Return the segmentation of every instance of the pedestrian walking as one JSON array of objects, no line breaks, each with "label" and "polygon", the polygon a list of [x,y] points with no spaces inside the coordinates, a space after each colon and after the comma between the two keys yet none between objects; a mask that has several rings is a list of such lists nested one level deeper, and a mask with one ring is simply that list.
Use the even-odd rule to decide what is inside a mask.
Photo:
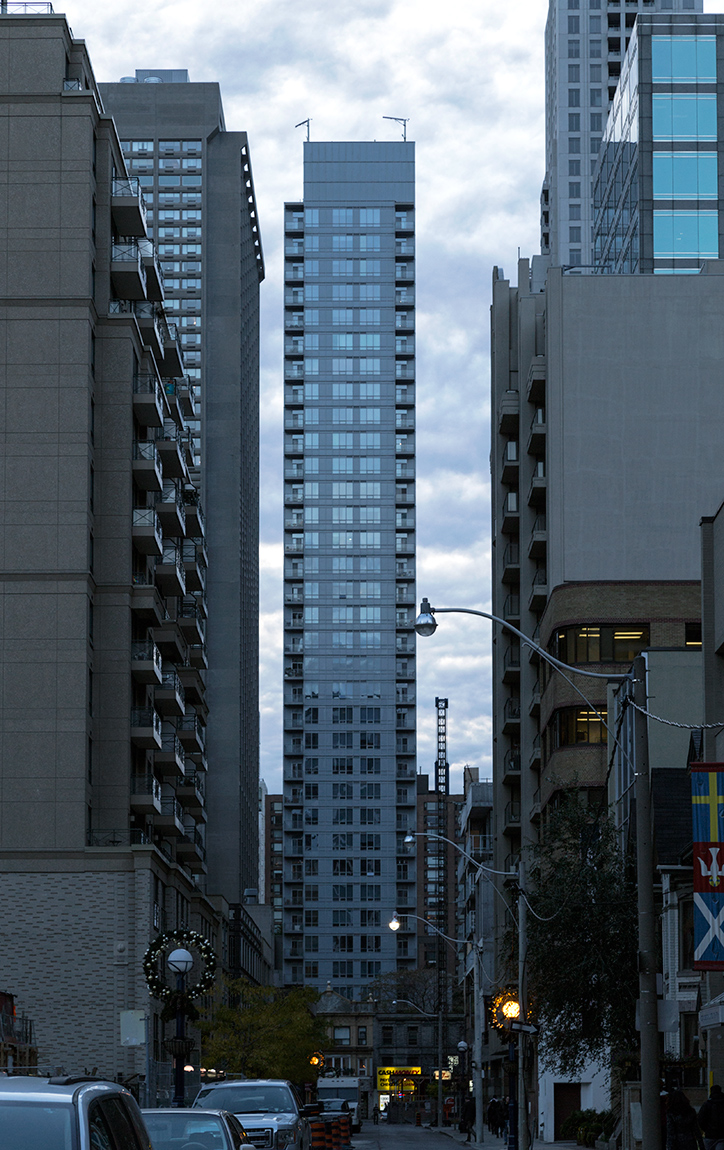
[{"label": "pedestrian walking", "polygon": [[474,1132],[476,1116],[476,1107],[474,1098],[468,1097],[463,1105],[462,1114],[462,1121],[467,1135],[466,1142],[471,1142],[471,1136]]},{"label": "pedestrian walking", "polygon": [[714,1084],[711,1090],[709,1099],[704,1103],[699,1111],[698,1117],[699,1125],[702,1131],[706,1150],[724,1150],[724,1094],[720,1085]]},{"label": "pedestrian walking", "polygon": [[379,1107],[376,1103],[372,1110],[373,1123],[376,1127],[379,1122],[379,1116],[380,1112]]},{"label": "pedestrian walking", "polygon": [[666,1150],[704,1150],[704,1145],[696,1113],[683,1091],[677,1090],[670,1095],[666,1121]]}]

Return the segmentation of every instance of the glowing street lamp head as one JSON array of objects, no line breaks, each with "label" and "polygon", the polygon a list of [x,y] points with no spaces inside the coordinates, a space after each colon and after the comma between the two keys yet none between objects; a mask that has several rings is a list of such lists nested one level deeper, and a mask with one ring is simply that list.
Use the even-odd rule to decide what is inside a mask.
[{"label": "glowing street lamp head", "polygon": [[427,598],[423,598],[420,607],[420,613],[417,618],[415,624],[415,629],[418,634],[425,637],[432,636],[437,628],[437,624],[434,618],[433,610],[431,607]]},{"label": "glowing street lamp head", "polygon": [[397,915],[395,911],[391,920],[388,925],[391,930],[396,932],[400,927],[400,923]]},{"label": "glowing street lamp head", "polygon": [[403,841],[405,845],[409,845],[414,843],[416,836],[412,833],[408,832],[405,836]]},{"label": "glowing street lamp head", "polygon": [[502,1013],[507,1020],[514,1021],[518,1019],[520,1015],[520,1005],[518,1001],[511,998],[503,1003],[501,1009]]}]

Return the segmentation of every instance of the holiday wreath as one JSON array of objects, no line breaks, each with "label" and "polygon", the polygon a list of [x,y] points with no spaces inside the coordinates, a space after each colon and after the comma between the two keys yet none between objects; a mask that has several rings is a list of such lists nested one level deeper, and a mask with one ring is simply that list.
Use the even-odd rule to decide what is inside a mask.
[{"label": "holiday wreath", "polygon": [[[177,929],[160,935],[152,942],[145,954],[143,961],[143,971],[150,995],[163,1002],[165,1006],[162,1017],[170,1018],[180,1010],[190,1018],[198,1018],[198,1013],[192,1004],[192,1000],[210,992],[215,982],[216,958],[212,945],[198,932],[187,929]],[[184,947],[195,951],[205,968],[198,981],[180,991],[169,984],[161,971],[159,961],[166,950],[172,947]]]}]

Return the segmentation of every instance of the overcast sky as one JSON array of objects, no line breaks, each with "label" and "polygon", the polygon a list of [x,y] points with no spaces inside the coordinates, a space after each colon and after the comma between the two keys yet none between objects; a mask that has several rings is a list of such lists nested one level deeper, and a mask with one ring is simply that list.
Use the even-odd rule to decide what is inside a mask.
[{"label": "overcast sky", "polygon": [[[220,82],[228,129],[248,131],[268,278],[262,286],[261,377],[261,643],[262,775],[271,791],[281,789],[282,571],[282,204],[302,196],[302,129],[293,126],[310,116],[313,140],[384,140],[399,137],[398,126],[382,119],[386,115],[409,117],[408,138],[416,142],[417,212],[417,450],[418,596],[426,595],[434,605],[490,608],[489,430],[489,308],[492,267],[497,264],[516,283],[516,259],[539,251],[539,197],[544,161],[543,37],[547,0],[205,0],[56,0],[55,9],[66,13],[75,36],[86,40],[98,81],[115,81],[139,68],[188,68],[191,80]],[[434,638],[418,640],[418,761],[420,770],[433,772],[436,694],[450,698],[448,753],[454,786],[460,787],[462,764],[479,765],[483,778],[490,775],[490,628],[484,620],[444,617]]]}]

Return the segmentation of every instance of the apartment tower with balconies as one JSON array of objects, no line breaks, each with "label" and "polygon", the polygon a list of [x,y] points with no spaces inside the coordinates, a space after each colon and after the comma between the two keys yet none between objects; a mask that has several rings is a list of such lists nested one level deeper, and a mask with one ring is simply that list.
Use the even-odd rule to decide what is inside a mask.
[{"label": "apartment tower with balconies", "polygon": [[416,869],[403,840],[415,822],[415,376],[414,143],[322,143],[304,144],[304,198],[285,205],[284,658],[284,787],[283,924],[285,985],[307,983],[357,1000],[379,975],[416,964],[415,931],[398,938],[386,927],[392,910],[415,910]]}]

